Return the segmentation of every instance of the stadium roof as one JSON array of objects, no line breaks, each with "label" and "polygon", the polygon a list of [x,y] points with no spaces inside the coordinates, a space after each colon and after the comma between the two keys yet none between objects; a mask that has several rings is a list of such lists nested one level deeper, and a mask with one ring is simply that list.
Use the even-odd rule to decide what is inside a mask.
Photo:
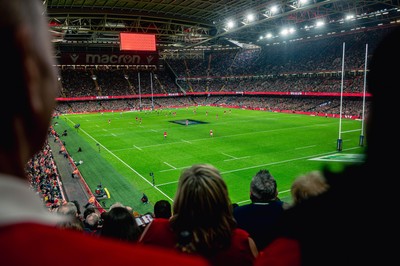
[{"label": "stadium roof", "polygon": [[[144,1],[124,0],[44,0],[44,4],[48,13],[52,30],[54,43],[59,51],[74,49],[113,49],[119,47],[119,32],[127,32],[156,34],[158,51],[173,49],[179,50],[216,47],[260,46],[269,39],[276,41],[281,39],[308,38],[340,32],[350,31],[383,25],[392,25],[400,20],[400,0],[395,1],[339,0],[310,0],[306,3],[302,0],[168,0],[148,0]],[[227,26],[228,20],[232,22],[232,29]],[[274,5],[278,6],[276,12],[271,9]],[[248,16],[249,14],[253,14],[253,21]],[[292,35],[283,36],[287,33]]]}]

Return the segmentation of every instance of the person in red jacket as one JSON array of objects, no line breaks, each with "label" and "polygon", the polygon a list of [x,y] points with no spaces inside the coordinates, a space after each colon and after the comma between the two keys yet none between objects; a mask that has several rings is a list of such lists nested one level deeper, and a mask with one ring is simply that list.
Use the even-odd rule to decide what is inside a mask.
[{"label": "person in red jacket", "polygon": [[213,265],[229,265],[252,266],[253,263],[258,253],[257,248],[253,240],[245,230],[238,228],[232,212],[232,205],[230,201],[226,184],[219,172],[214,166],[207,164],[197,164],[183,171],[179,179],[178,186],[172,208],[173,208],[172,215],[169,219],[154,219],[150,224],[145,227],[139,242],[145,245],[154,245],[177,251],[181,254],[193,254],[200,255],[207,259]]},{"label": "person in red jacket", "polygon": [[79,178],[80,177],[78,168],[75,167],[73,171],[72,170],[72,175],[71,173],[72,178]]},{"label": "person in red jacket", "polygon": [[[57,228],[57,224],[66,221],[63,215],[47,210],[38,195],[30,188],[25,169],[29,159],[39,152],[45,143],[55,105],[55,100],[59,87],[57,81],[56,64],[47,20],[42,0],[14,0],[12,1],[0,1],[0,34],[2,38],[0,45],[3,62],[0,66],[0,78],[2,82],[2,98],[10,102],[14,100],[14,104],[1,105],[2,136],[0,140],[0,258],[2,265],[35,265],[42,264],[44,260],[53,262],[59,265],[178,265],[208,265],[201,257],[185,256],[153,247],[147,247],[126,243],[116,240],[100,239],[81,232]],[[99,251],[99,255],[81,256],[89,247]]]}]

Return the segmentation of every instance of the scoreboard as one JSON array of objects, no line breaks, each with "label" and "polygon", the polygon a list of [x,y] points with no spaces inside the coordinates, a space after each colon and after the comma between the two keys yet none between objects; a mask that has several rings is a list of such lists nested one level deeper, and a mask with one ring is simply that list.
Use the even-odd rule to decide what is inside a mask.
[{"label": "scoreboard", "polygon": [[155,34],[150,34],[128,33],[120,33],[119,37],[120,39],[120,50],[123,51],[134,51],[155,52],[156,50],[156,38]]}]

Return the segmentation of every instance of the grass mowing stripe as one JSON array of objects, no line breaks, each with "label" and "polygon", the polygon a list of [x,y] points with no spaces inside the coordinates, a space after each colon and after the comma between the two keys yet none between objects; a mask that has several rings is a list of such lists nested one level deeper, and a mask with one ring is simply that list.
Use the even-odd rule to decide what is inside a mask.
[{"label": "grass mowing stripe", "polygon": [[[177,181],[182,170],[196,163],[211,163],[220,170],[227,184],[232,202],[241,202],[248,199],[249,184],[252,177],[260,168],[268,168],[277,180],[280,192],[288,190],[294,178],[298,175],[308,171],[318,169],[327,164],[331,167],[340,169],[346,163],[338,162],[314,161],[309,159],[323,155],[336,153],[338,127],[339,119],[312,116],[234,109],[229,113],[223,114],[225,108],[204,106],[149,112],[127,112],[122,114],[110,113],[75,114],[62,116],[68,122],[65,126],[71,129],[77,122],[81,124],[80,132],[73,130],[74,143],[68,141],[67,149],[71,154],[91,163],[80,166],[85,179],[91,188],[95,188],[100,176],[108,176],[104,184],[111,192],[111,201],[121,201],[139,210],[144,207],[140,204],[141,191],[145,191],[152,203],[162,198],[172,200],[176,191]],[[343,131],[343,152],[363,153],[363,148],[358,146],[360,121],[342,120]],[[90,150],[93,155],[83,153],[79,154],[72,152],[80,145],[86,145],[84,150]],[[188,125],[170,122],[175,121],[186,121],[186,119],[202,122]],[[101,149],[110,153],[97,151],[96,143],[101,143]],[[153,186],[150,172],[154,172],[155,186]],[[208,136],[211,128],[214,132],[214,138]],[[168,137],[164,140],[163,131],[168,131]],[[136,117],[141,118],[143,123],[136,122]],[[160,188],[167,197],[160,193]],[[63,130],[63,126],[55,130]],[[88,134],[80,134],[81,130]],[[198,109],[195,115],[193,109]],[[219,114],[218,121],[215,114]]]},{"label": "grass mowing stripe", "polygon": [[[145,181],[151,185],[152,185],[152,183],[139,173],[125,162],[120,158],[114,154],[114,153],[109,150],[103,145],[99,142],[93,137],[85,131],[81,129],[80,129],[85,135],[94,141],[101,147],[105,150],[112,155],[122,163],[133,172],[140,177]],[[170,197],[158,188],[157,187],[153,187],[157,190],[164,196],[168,199],[172,201],[172,198]]]},{"label": "grass mowing stripe", "polygon": [[[315,157],[319,157],[323,156],[336,154],[338,152],[334,151],[336,152],[330,152],[321,154],[317,154],[303,157],[296,158],[280,161],[268,163],[266,164],[251,166],[244,168],[236,169],[229,171],[221,172],[221,174],[225,174],[235,172],[251,169],[262,168],[266,168],[264,167],[278,164],[283,164],[289,162],[297,161],[299,160],[310,159]],[[359,147],[355,147],[353,148],[349,148],[345,150],[356,149],[360,148]]]}]

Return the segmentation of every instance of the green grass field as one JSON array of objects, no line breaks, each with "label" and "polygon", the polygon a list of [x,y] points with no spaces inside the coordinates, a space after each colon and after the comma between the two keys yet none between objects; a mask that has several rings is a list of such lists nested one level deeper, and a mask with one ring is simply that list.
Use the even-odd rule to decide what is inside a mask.
[{"label": "green grass field", "polygon": [[[177,185],[177,181],[182,170],[196,163],[210,163],[218,168],[227,184],[231,201],[240,204],[249,203],[249,186],[252,176],[261,169],[269,169],[278,182],[279,198],[291,202],[289,190],[292,182],[296,176],[328,165],[331,169],[339,171],[344,165],[358,162],[362,159],[363,147],[358,145],[361,132],[361,121],[331,118],[302,115],[203,106],[196,108],[192,107],[181,109],[165,109],[161,111],[123,112],[64,115],[53,119],[59,123],[55,128],[60,134],[66,128],[69,136],[60,138],[66,142],[66,148],[75,161],[84,161],[78,168],[93,192],[100,181],[109,191],[112,197],[106,200],[108,205],[118,201],[130,206],[142,213],[153,210],[152,204],[143,205],[140,201],[143,192],[147,194],[151,204],[160,199],[173,200]],[[336,148],[340,125],[343,151],[338,152]],[[185,125],[186,119],[195,120],[200,123]],[[163,131],[168,131],[168,137],[164,140]],[[154,173],[155,187],[151,176],[150,172]],[[212,128],[214,136],[210,137],[209,132]],[[79,129],[74,128],[74,124],[80,124]],[[83,152],[76,152],[82,146]],[[178,121],[182,123],[175,123],[171,121]]]}]

